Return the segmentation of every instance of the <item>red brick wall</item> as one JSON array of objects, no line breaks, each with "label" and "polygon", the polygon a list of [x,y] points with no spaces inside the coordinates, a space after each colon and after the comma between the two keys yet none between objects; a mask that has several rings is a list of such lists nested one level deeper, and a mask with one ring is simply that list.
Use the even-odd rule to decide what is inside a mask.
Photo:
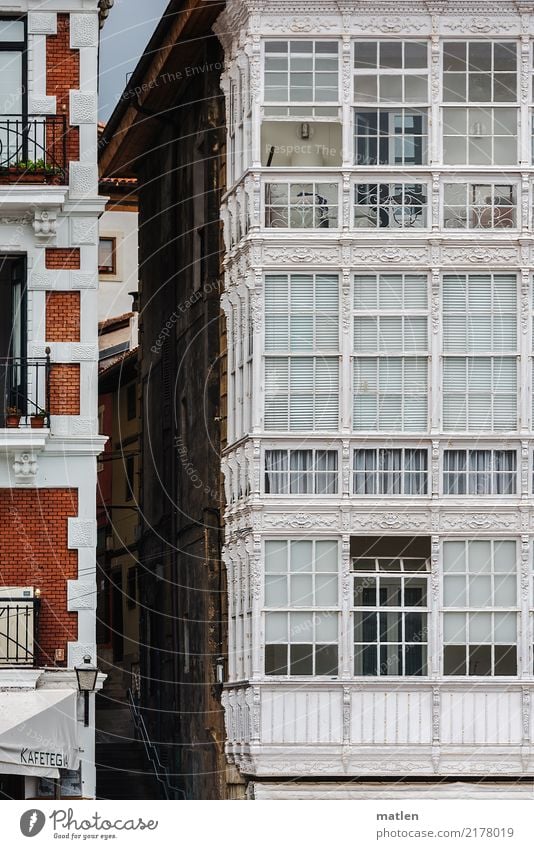
[{"label": "red brick wall", "polygon": [[61,342],[80,341],[80,292],[48,292],[46,296],[46,342]]},{"label": "red brick wall", "polygon": [[[46,36],[46,55],[47,95],[57,97],[57,115],[65,115],[67,119],[67,129],[66,142],[67,162],[79,160],[79,127],[71,128],[69,124],[69,89],[79,89],[79,51],[71,50],[69,44],[70,19],[68,14],[60,13],[57,17],[57,35]],[[57,145],[57,150],[52,151],[57,162],[62,160],[61,139]],[[52,142],[49,133],[48,144]]]},{"label": "red brick wall", "polygon": [[[37,653],[37,664],[66,666],[67,652],[67,642],[77,640],[77,613],[67,613],[67,580],[77,578],[77,551],[67,549],[68,517],[78,515],[78,498],[76,489],[49,489],[15,490],[0,489],[0,583],[4,586],[19,587],[32,586],[41,590],[41,597]],[[65,662],[54,662],[54,649],[64,649]]]},{"label": "red brick wall", "polygon": [[72,269],[76,270],[80,269],[80,248],[45,248],[45,267],[48,269]]},{"label": "red brick wall", "polygon": [[79,415],[80,411],[80,368],[79,364],[53,364],[50,373],[50,413],[56,415]]}]

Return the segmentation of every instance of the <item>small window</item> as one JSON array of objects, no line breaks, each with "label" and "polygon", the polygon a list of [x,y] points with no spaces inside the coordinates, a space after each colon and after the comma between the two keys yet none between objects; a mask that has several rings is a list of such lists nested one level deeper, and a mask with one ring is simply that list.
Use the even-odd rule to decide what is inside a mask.
[{"label": "small window", "polygon": [[127,416],[128,422],[136,418],[136,408],[137,388],[135,383],[128,385],[127,390],[126,404],[127,410]]},{"label": "small window", "polygon": [[356,449],[353,453],[353,479],[354,495],[426,495],[428,483],[428,453],[426,449],[405,448],[391,449]]},{"label": "small window", "polygon": [[338,494],[338,456],[337,451],[319,450],[294,450],[290,451],[282,450],[268,450],[265,454],[265,494],[316,494],[325,495]]},{"label": "small window", "polygon": [[109,237],[100,237],[99,242],[98,260],[99,268],[99,274],[108,275],[112,275],[116,273],[116,239]]},{"label": "small window", "polygon": [[512,495],[516,493],[516,466],[517,460],[515,451],[490,450],[445,450],[444,455],[444,495]]}]

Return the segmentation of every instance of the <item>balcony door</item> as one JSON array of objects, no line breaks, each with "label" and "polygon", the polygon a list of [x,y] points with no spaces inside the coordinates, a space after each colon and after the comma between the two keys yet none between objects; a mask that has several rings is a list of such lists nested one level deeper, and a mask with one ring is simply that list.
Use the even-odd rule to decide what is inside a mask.
[{"label": "balcony door", "polygon": [[12,166],[27,159],[26,125],[27,121],[26,70],[26,41],[25,22],[20,20],[0,18],[0,167]]},{"label": "balcony door", "polygon": [[27,403],[27,378],[26,355],[27,350],[26,305],[26,265],[24,257],[2,257],[0,261],[0,297],[3,308],[0,312],[0,391],[2,395],[2,415],[7,407],[16,406],[25,414]]}]

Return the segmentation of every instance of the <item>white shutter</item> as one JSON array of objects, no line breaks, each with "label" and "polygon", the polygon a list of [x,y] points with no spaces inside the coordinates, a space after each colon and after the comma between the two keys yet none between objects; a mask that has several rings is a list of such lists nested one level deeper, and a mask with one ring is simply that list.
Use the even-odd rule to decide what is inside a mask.
[{"label": "white shutter", "polygon": [[277,312],[288,312],[289,308],[288,295],[289,291],[288,276],[284,274],[282,275],[267,275],[265,279],[265,309],[266,313]]},{"label": "white shutter", "polygon": [[339,280],[337,275],[331,275],[317,274],[315,282],[315,309],[319,312],[325,312],[338,313],[339,307]]},{"label": "white shutter", "polygon": [[492,342],[492,326],[493,318],[491,313],[479,315],[470,313],[467,318],[468,329],[467,350],[472,351],[491,351],[493,347]]},{"label": "white shutter", "polygon": [[468,296],[467,307],[468,311],[476,310],[490,312],[492,308],[492,277],[488,274],[473,274],[468,276]]},{"label": "white shutter", "polygon": [[293,274],[290,278],[290,306],[291,312],[312,312],[314,308],[314,292],[313,275]]},{"label": "white shutter", "polygon": [[427,318],[421,317],[406,317],[404,320],[404,350],[411,350],[425,352],[428,348]]},{"label": "white shutter", "polygon": [[267,357],[265,361],[265,420],[264,424],[266,430],[288,430],[288,374],[289,366],[287,358],[271,358]]},{"label": "white shutter", "polygon": [[466,309],[466,280],[465,275],[444,275],[443,280],[443,308],[445,312],[458,312],[465,313]]},{"label": "white shutter", "polygon": [[515,274],[507,275],[496,274],[494,277],[494,298],[493,305],[494,311],[498,314],[502,312],[508,312],[515,313],[517,306],[517,282]]},{"label": "white shutter", "polygon": [[400,394],[396,395],[380,394],[378,414],[379,424],[378,429],[382,431],[400,431],[403,429],[402,422],[402,397]]},{"label": "white shutter", "polygon": [[304,315],[296,315],[292,313],[290,317],[290,348],[292,351],[313,350],[313,317],[312,313]]},{"label": "white shutter", "polygon": [[492,321],[493,339],[492,351],[515,351],[517,348],[517,320],[515,312],[511,314],[497,312],[493,317]]},{"label": "white shutter", "polygon": [[379,276],[378,290],[379,288],[379,296],[378,300],[380,309],[402,309],[403,303],[403,282],[402,275],[398,274],[394,275],[383,274]]},{"label": "white shutter", "polygon": [[462,431],[467,429],[466,401],[467,379],[467,358],[449,357],[443,361],[443,426],[445,430],[458,430]]},{"label": "white shutter", "polygon": [[374,317],[355,316],[354,321],[354,350],[356,353],[360,352],[375,352],[378,348],[378,319]]},{"label": "white shutter", "polygon": [[404,414],[403,429],[407,431],[421,431],[427,429],[428,411],[427,395],[428,383],[428,369],[427,360],[422,358],[405,358],[404,363]]},{"label": "white shutter", "polygon": [[314,392],[313,387],[314,357],[292,357],[290,365],[290,419],[289,426],[290,430],[313,430],[313,400]]},{"label": "white shutter", "polygon": [[377,275],[372,274],[370,275],[355,275],[354,282],[354,308],[358,310],[376,309],[378,305],[377,290]]},{"label": "white shutter", "polygon": [[339,318],[337,314],[333,315],[320,315],[316,314],[315,319],[315,348],[318,350],[338,350],[339,346]]},{"label": "white shutter", "polygon": [[378,360],[374,358],[354,359],[353,410],[353,430],[377,430],[377,382]]},{"label": "white shutter", "polygon": [[403,321],[401,316],[391,316],[386,317],[382,316],[379,320],[379,350],[386,352],[399,352],[403,350]]},{"label": "white shutter", "polygon": [[426,309],[428,304],[428,296],[427,292],[428,286],[427,277],[424,275],[414,275],[406,274],[404,278],[404,309]]},{"label": "white shutter", "polygon": [[323,359],[315,358],[315,430],[337,430],[339,426],[339,359],[332,357]]},{"label": "white shutter", "polygon": [[287,314],[267,314],[265,318],[265,349],[268,351],[287,351],[289,345],[288,322],[288,318]]}]

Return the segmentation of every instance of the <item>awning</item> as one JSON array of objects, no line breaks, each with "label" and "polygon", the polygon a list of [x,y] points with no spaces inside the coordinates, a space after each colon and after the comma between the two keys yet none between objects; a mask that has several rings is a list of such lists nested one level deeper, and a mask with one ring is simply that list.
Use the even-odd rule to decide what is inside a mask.
[{"label": "awning", "polygon": [[0,773],[21,774],[52,778],[59,778],[59,769],[76,770],[79,765],[79,756],[76,711],[77,691],[58,689],[37,689],[29,691],[0,691]]}]

